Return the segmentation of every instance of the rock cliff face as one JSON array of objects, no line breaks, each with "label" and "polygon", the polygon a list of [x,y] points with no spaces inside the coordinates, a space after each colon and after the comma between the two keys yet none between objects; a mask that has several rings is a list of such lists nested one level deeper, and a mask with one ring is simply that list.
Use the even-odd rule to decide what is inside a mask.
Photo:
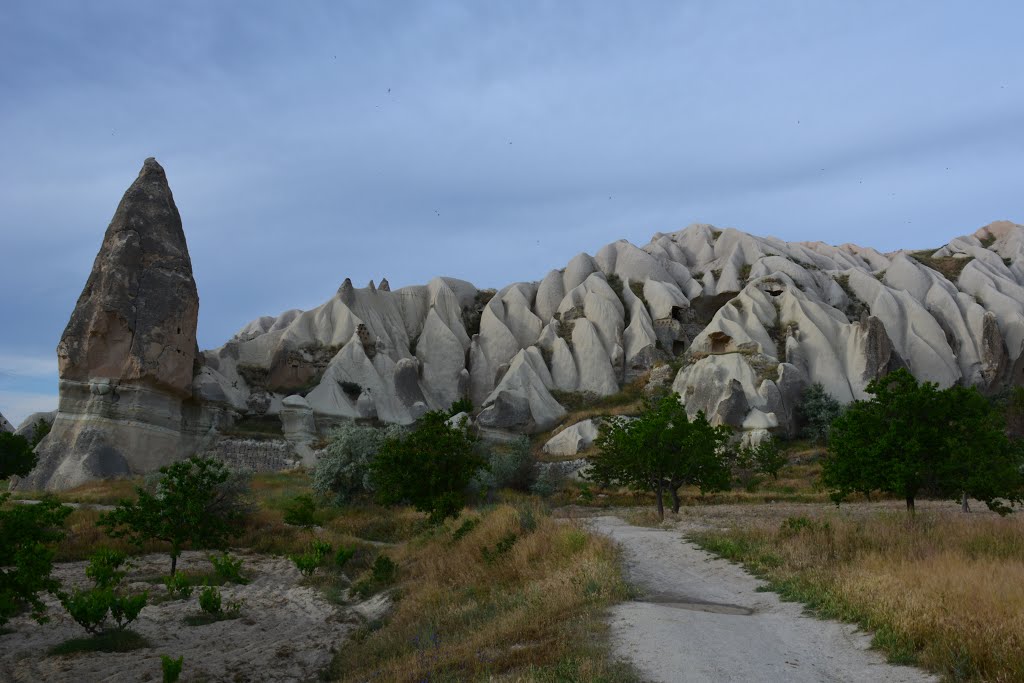
[{"label": "rock cliff face", "polygon": [[10,422],[0,413],[0,432],[15,432],[14,428]]},{"label": "rock cliff face", "polygon": [[[604,247],[594,256],[582,253],[538,282],[512,284],[494,293],[448,277],[393,291],[388,287],[355,288],[347,279],[332,299],[312,311],[295,310],[251,322],[223,347],[206,353],[208,390],[243,411],[259,395],[258,410],[275,415],[301,379],[306,400],[316,416],[332,418],[375,417],[388,422],[409,423],[425,409],[446,408],[454,399],[467,394],[480,410],[479,423],[486,428],[538,433],[558,423],[566,412],[556,399],[562,391],[607,395],[657,365],[674,361],[681,366],[671,383],[693,413],[699,410],[756,438],[770,430],[791,433],[797,428],[796,405],[802,388],[816,381],[842,402],[866,397],[865,387],[874,378],[900,367],[944,386],[962,382],[993,392],[1024,377],[1024,227],[999,221],[932,251],[886,253],[847,244],[790,243],[700,224],[656,237],[642,249],[622,240]],[[282,359],[291,359],[292,374],[281,372]]]},{"label": "rock cliff face", "polygon": [[60,379],[60,403],[51,433],[39,446],[40,463],[19,487],[64,489],[94,478],[148,472],[184,456],[188,430],[183,422],[183,401],[190,399],[198,355],[196,332],[199,302],[181,222],[164,170],[154,159],[147,159],[117,208],[84,289],[57,348]]}]

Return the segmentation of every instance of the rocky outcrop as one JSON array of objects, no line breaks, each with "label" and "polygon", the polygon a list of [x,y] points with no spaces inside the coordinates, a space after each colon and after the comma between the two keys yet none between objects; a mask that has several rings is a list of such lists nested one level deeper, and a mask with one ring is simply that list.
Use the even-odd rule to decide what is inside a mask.
[{"label": "rocky outcrop", "polygon": [[[36,436],[36,432],[41,422],[47,426],[51,427],[56,417],[57,411],[51,411],[47,412],[38,412],[30,414],[18,427],[15,433],[31,441]],[[1,415],[0,422],[3,422]]]},{"label": "rocky outcrop", "polygon": [[188,445],[182,435],[189,431],[183,423],[183,402],[191,398],[198,355],[196,332],[199,301],[181,221],[163,168],[154,159],[147,159],[134,183],[127,190],[110,223],[88,279],[57,348],[60,380],[59,408],[50,433],[38,448],[39,462],[35,470],[18,485],[25,488],[65,489],[95,478],[146,473],[186,455]]},{"label": "rocky outcrop", "polygon": [[498,290],[481,290],[460,279],[437,277],[426,284],[393,290],[386,280],[359,288],[346,278],[331,298],[313,310],[292,310],[252,321],[221,347],[200,353],[196,350],[197,295],[181,223],[163,169],[150,158],[119,205],[88,280],[59,345],[60,405],[51,433],[39,447],[40,466],[20,485],[61,489],[95,477],[142,473],[208,447],[238,415],[282,420],[286,446],[310,464],[313,443],[327,425],[353,419],[404,424],[467,397],[479,408],[474,423],[491,438],[550,430],[566,417],[565,405],[617,393],[626,382],[643,381],[651,395],[670,387],[680,394],[691,416],[702,410],[713,422],[733,426],[752,444],[770,433],[797,433],[801,391],[817,382],[842,403],[862,398],[871,380],[899,367],[945,387],[959,382],[993,392],[1024,381],[1024,227],[1002,220],[931,251],[884,253],[847,244],[795,243],[699,224],[671,233],[658,233],[642,248],[620,239],[591,255],[581,253],[537,282],[517,282]]},{"label": "rocky outcrop", "polygon": [[15,430],[12,424],[0,413],[0,432],[14,432]]},{"label": "rocky outcrop", "polygon": [[545,443],[543,449],[545,454],[560,456],[573,456],[590,447],[598,435],[598,426],[594,419],[587,419],[564,428]]}]

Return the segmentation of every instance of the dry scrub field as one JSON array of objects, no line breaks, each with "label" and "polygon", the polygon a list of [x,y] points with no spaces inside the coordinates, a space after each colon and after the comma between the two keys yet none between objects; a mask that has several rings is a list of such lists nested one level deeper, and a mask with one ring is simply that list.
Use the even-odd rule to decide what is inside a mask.
[{"label": "dry scrub field", "polygon": [[[254,510],[232,545],[250,584],[221,586],[225,600],[244,599],[240,618],[191,626],[184,621],[199,614],[196,594],[187,600],[168,600],[159,577],[170,569],[165,545],[150,543],[139,551],[121,540],[108,538],[95,524],[101,509],[77,507],[66,521],[67,537],[57,548],[57,575],[66,588],[86,584],[83,560],[98,547],[118,548],[136,556],[125,585],[133,592],[149,589],[151,601],[131,628],[149,643],[128,652],[50,653],[63,642],[87,636],[50,597],[51,623],[40,626],[20,616],[0,636],[0,680],[160,681],[160,654],[186,657],[181,681],[364,680],[411,681],[635,681],[630,668],[608,660],[605,608],[628,597],[617,552],[611,543],[575,524],[556,521],[536,498],[509,493],[499,502],[466,510],[460,518],[432,528],[415,510],[371,505],[319,507],[314,528],[308,530],[284,523],[284,511],[297,496],[310,493],[309,478],[302,473],[256,475],[253,480]],[[330,565],[303,579],[287,555],[303,551],[313,538],[356,551],[342,569]],[[134,481],[117,481],[89,485],[60,495],[65,502],[106,506],[132,494]],[[188,552],[182,559],[182,571],[198,575],[211,572],[205,552]],[[373,564],[382,554],[397,564],[397,572],[386,580],[375,579]]]}]

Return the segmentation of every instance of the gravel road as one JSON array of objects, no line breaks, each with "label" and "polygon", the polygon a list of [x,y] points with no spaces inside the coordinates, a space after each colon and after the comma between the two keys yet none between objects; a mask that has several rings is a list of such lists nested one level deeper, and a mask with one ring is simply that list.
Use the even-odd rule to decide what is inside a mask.
[{"label": "gravel road", "polygon": [[738,566],[718,558],[687,542],[679,531],[632,526],[618,518],[603,516],[589,520],[595,530],[614,539],[622,548],[628,578],[640,593],[637,599],[614,607],[611,613],[611,636],[615,656],[632,662],[649,680],[668,683],[756,681],[760,683],[883,682],[914,683],[939,680],[914,668],[886,664],[882,655],[868,649],[871,637],[846,624],[805,616],[799,604],[782,602],[775,593],[757,591],[762,583]]}]

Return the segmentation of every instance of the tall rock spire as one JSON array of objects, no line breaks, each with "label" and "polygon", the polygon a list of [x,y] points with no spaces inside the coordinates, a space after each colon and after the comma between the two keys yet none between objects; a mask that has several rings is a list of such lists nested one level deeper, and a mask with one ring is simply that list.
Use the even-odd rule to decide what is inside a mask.
[{"label": "tall rock spire", "polygon": [[39,447],[39,464],[18,486],[22,488],[65,489],[94,478],[145,473],[186,455],[182,437],[182,400],[191,396],[197,353],[196,337],[199,301],[181,221],[163,167],[149,157],[121,201],[108,228],[90,274],[57,348],[60,379],[60,404],[52,431]]}]

